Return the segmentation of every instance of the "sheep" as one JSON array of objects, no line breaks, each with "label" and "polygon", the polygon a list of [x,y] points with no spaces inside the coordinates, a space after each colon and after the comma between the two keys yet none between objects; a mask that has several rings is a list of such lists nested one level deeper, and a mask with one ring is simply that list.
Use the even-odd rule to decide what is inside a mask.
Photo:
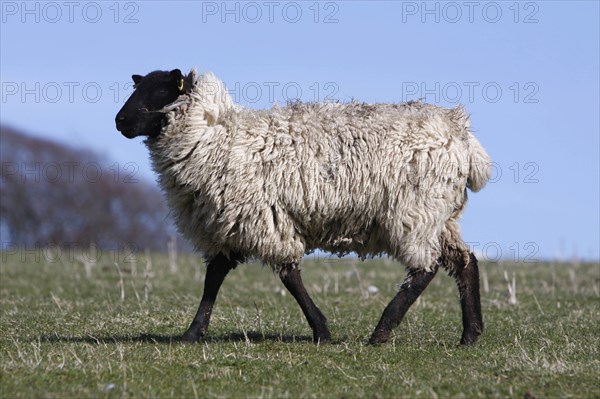
[{"label": "sheep", "polygon": [[477,259],[462,239],[457,221],[466,204],[468,187],[473,193],[483,188],[489,178],[490,159],[470,130],[470,122],[463,108],[448,109],[416,101],[396,104],[369,104],[354,102],[305,103],[297,102],[267,110],[252,110],[234,104],[223,83],[211,73],[196,76],[195,68],[186,76],[176,69],[171,71],[154,71],[145,76],[133,75],[135,90],[116,116],[116,128],[127,138],[145,136],[153,167],[173,213],[178,229],[206,259],[207,267],[203,293],[197,313],[181,340],[187,343],[196,342],[205,336],[219,289],[229,271],[250,258],[257,258],[272,267],[301,308],[312,330],[314,343],[325,342],[331,339],[326,318],[308,294],[301,279],[300,262],[305,253],[318,249],[342,255],[353,252],[362,258],[386,254],[403,264],[408,272],[396,295],[385,309],[369,340],[372,345],[386,342],[409,308],[432,280],[440,266],[456,279],[460,297],[463,327],[460,345],[473,345],[483,331]]}]

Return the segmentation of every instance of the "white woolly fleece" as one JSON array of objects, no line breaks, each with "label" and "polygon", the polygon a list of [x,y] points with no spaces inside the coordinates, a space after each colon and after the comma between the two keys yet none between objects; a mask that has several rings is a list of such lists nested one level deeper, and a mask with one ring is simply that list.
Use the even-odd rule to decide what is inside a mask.
[{"label": "white woolly fleece", "polygon": [[168,113],[168,123],[157,138],[147,140],[154,168],[174,214],[178,229],[202,252],[208,255],[236,253],[259,258],[276,269],[300,260],[307,251],[319,249],[341,254],[354,251],[361,257],[387,253],[412,269],[430,269],[440,256],[444,245],[450,245],[463,251],[468,260],[468,249],[461,239],[456,221],[466,202],[466,187],[479,191],[489,179],[489,157],[469,129],[468,117],[462,108],[447,109],[416,102],[397,104],[326,103],[316,104],[292,104],[284,108],[257,111],[235,106],[221,81],[211,74],[199,76],[191,93],[183,96],[164,110]]}]

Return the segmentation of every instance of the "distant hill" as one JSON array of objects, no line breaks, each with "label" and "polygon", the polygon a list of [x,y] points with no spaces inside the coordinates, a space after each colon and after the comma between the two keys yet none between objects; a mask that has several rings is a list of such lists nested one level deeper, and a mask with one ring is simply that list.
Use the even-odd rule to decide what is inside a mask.
[{"label": "distant hill", "polygon": [[139,250],[149,249],[164,251],[175,230],[168,216],[168,210],[162,195],[156,186],[141,179],[137,173],[137,165],[112,163],[89,150],[67,146],[53,141],[31,136],[11,127],[0,126],[0,150],[1,170],[0,193],[0,233],[3,246],[11,245],[26,248],[54,245],[64,247],[97,245],[102,248],[113,249],[128,247]]}]

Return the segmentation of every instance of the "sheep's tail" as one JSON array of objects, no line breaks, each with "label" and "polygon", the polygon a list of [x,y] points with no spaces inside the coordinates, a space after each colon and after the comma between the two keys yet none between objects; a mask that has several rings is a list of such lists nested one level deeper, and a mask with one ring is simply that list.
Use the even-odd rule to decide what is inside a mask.
[{"label": "sheep's tail", "polygon": [[490,178],[491,168],[491,161],[489,156],[480,143],[470,132],[470,121],[468,115],[462,105],[450,110],[450,117],[456,124],[458,128],[466,132],[467,136],[467,141],[468,151],[467,160],[469,168],[467,182],[467,187],[473,192],[480,191],[486,184]]},{"label": "sheep's tail", "polygon": [[473,192],[478,192],[484,187],[490,178],[491,168],[491,161],[489,156],[477,139],[473,135],[469,133],[469,138],[468,142],[469,146],[469,172],[467,180],[467,187]]}]

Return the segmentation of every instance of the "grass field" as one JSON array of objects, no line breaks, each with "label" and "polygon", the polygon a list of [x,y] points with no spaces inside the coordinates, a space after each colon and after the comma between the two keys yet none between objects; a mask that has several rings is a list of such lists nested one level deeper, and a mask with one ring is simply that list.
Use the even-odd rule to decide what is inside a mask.
[{"label": "grass field", "polygon": [[[457,348],[461,333],[460,308],[453,280],[440,273],[407,315],[392,341],[379,347],[365,344],[381,313],[405,275],[403,269],[391,261],[375,260],[363,262],[338,258],[308,259],[303,266],[304,281],[316,302],[328,317],[334,343],[318,346],[312,344],[310,330],[297,304],[270,270],[255,264],[241,266],[229,275],[221,291],[205,342],[187,347],[176,342],[197,309],[205,271],[199,258],[180,255],[174,271],[164,255],[151,255],[152,270],[148,272],[144,255],[115,260],[107,253],[94,265],[61,257],[3,253],[1,266],[0,391],[1,398],[138,397],[229,397],[286,398],[309,397],[373,398],[518,397],[600,397],[600,264],[481,264],[489,282],[489,290],[481,294],[486,330],[475,348]],[[505,275],[516,280],[516,304],[510,304]]]}]

